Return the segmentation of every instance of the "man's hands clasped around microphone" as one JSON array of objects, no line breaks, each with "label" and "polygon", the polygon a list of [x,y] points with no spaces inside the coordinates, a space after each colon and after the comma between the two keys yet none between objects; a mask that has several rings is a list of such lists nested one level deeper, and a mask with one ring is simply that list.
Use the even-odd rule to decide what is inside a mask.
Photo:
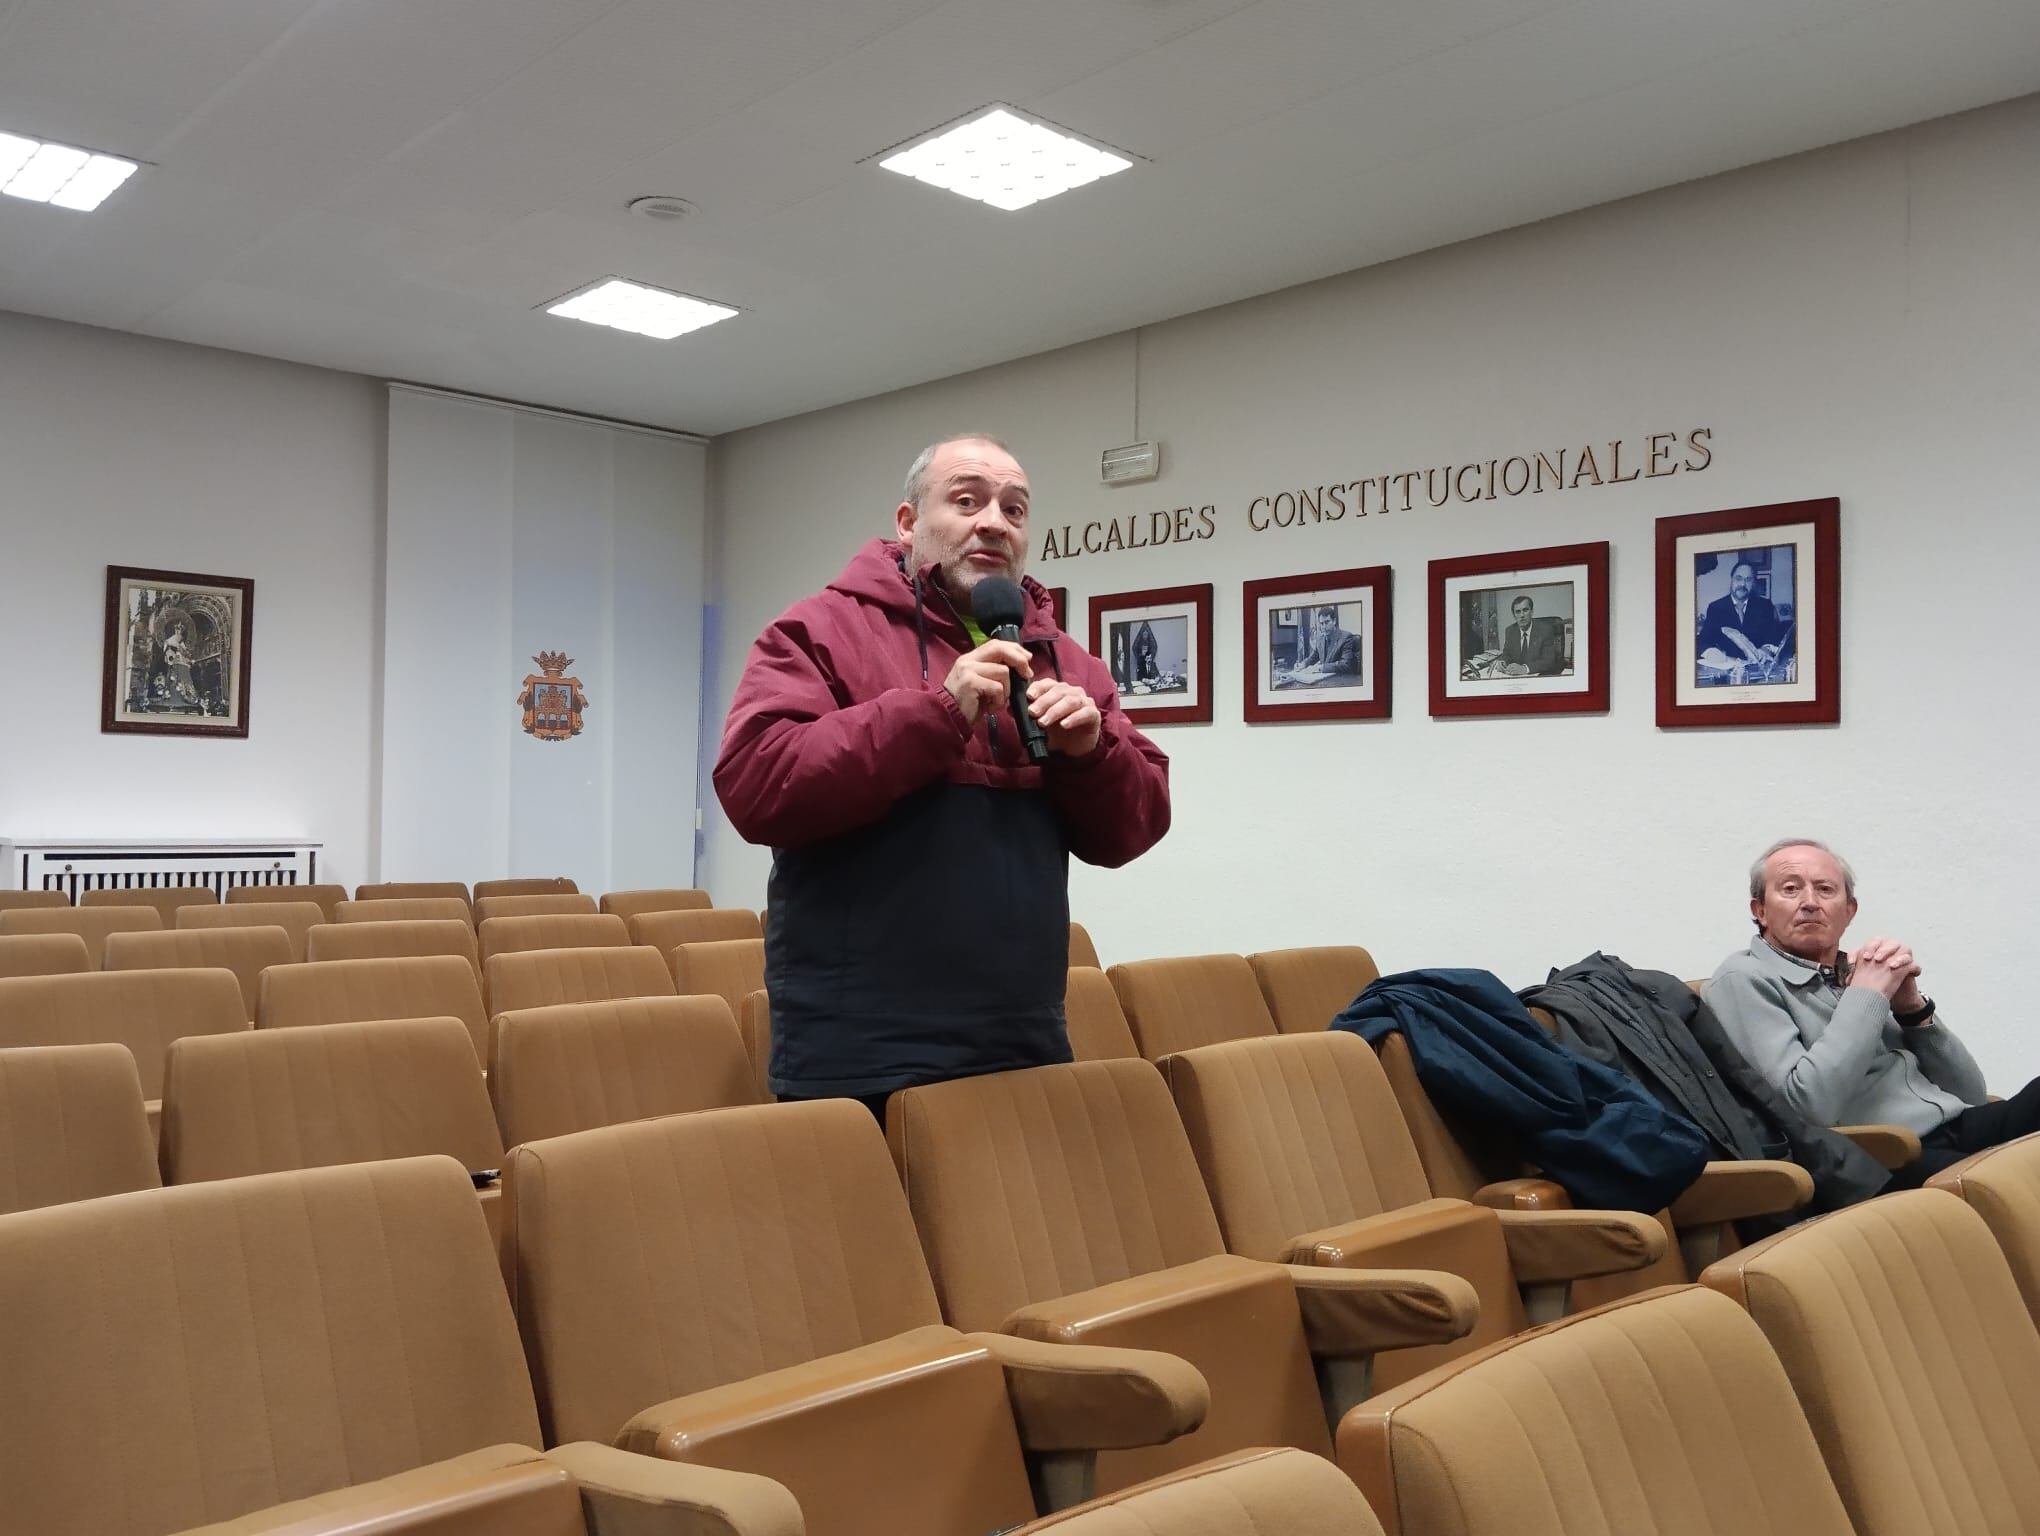
[{"label": "man's hands clasped around microphone", "polygon": [[990,640],[957,658],[943,684],[968,722],[974,725],[990,711],[1004,710],[1009,702],[1009,677],[1015,672],[1029,681],[1026,692],[1029,713],[1041,724],[1051,751],[1072,757],[1086,756],[1097,748],[1102,734],[1102,715],[1096,703],[1080,685],[1052,678],[1032,678],[1033,656],[1016,641]]}]

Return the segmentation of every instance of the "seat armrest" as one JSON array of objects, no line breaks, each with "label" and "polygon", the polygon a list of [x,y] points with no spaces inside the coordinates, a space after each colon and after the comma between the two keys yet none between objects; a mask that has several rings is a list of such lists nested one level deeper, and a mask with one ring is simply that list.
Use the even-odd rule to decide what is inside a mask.
[{"label": "seat armrest", "polygon": [[1903,1168],[1919,1158],[1922,1150],[1921,1140],[1917,1133],[1904,1126],[1871,1124],[1833,1127],[1836,1133],[1848,1138],[1890,1171]]},{"label": "seat armrest", "polygon": [[1581,1210],[1504,1210],[1497,1212],[1517,1283],[1524,1286],[1563,1282],[1642,1269],[1662,1258],[1666,1249],[1666,1233],[1654,1217],[1623,1211]]},{"label": "seat armrest", "polygon": [[1163,1444],[1200,1427],[1208,1411],[1211,1397],[1203,1374],[1185,1360],[1159,1351],[1101,1346],[1046,1343],[1006,1334],[978,1333],[964,1335],[966,1342],[984,1347],[1003,1370],[1023,1448],[1029,1452],[1122,1449]]},{"label": "seat armrest", "polygon": [[1571,1198],[1562,1186],[1548,1179],[1524,1177],[1499,1181],[1487,1185],[1476,1191],[1471,1198],[1474,1203],[1496,1209],[1538,1210],[1569,1209],[1572,1204]]},{"label": "seat armrest", "polygon": [[1811,1174],[1794,1163],[1777,1160],[1709,1161],[1698,1178],[1670,1205],[1669,1212],[1675,1227],[1684,1228],[1786,1213],[1810,1203],[1814,1192]]},{"label": "seat armrest", "polygon": [[592,1442],[575,1442],[544,1452],[545,1458],[569,1471],[577,1481],[589,1536],[801,1536],[804,1521],[793,1495],[782,1485],[763,1476],[656,1460]]},{"label": "seat armrest", "polygon": [[1293,1280],[1308,1345],[1313,1355],[1333,1358],[1371,1355],[1382,1350],[1452,1342],[1470,1333],[1479,1316],[1478,1296],[1472,1285],[1461,1277],[1437,1271],[1411,1269],[1351,1270],[1292,1264],[1284,1266]]},{"label": "seat armrest", "polygon": [[1290,1240],[1284,1258],[1286,1263],[1341,1268],[1390,1268],[1439,1267],[1459,1272],[1441,1252],[1467,1228],[1494,1227],[1497,1214],[1463,1200],[1436,1198],[1302,1234]]}]

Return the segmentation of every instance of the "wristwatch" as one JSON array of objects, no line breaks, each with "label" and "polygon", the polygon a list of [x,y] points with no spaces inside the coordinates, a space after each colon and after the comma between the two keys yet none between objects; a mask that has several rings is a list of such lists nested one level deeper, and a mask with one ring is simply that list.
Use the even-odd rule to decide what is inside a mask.
[{"label": "wristwatch", "polygon": [[1928,1021],[1935,1014],[1936,1005],[1932,997],[1926,997],[1920,1007],[1909,1012],[1898,1012],[1894,1009],[1894,1018],[1899,1025],[1904,1028],[1918,1027]]}]

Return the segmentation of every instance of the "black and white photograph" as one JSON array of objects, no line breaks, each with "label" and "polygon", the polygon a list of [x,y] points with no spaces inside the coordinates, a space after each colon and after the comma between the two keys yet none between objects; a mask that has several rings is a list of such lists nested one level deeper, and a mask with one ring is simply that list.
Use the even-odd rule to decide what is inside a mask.
[{"label": "black and white photograph", "polygon": [[1465,681],[1493,681],[1530,677],[1567,677],[1575,673],[1575,584],[1569,581],[1468,589],[1459,593],[1461,629],[1460,676]]},{"label": "black and white photograph", "polygon": [[1107,625],[1109,652],[1108,665],[1123,699],[1189,694],[1190,690],[1190,621],[1187,616],[1171,614],[1112,620]]},{"label": "black and white photograph", "polygon": [[1775,687],[1797,683],[1794,566],[1796,550],[1791,543],[1699,554],[1693,561],[1694,610],[1699,616],[1695,644],[1695,684],[1700,687],[1744,686]]},{"label": "black and white photograph", "polygon": [[248,579],[123,567],[108,567],[101,727],[104,732],[245,737],[247,733],[253,582]]},{"label": "black and white photograph", "polygon": [[1387,717],[1388,568],[1377,567],[1244,582],[1246,718],[1250,723]]},{"label": "black and white photograph", "polygon": [[1110,594],[1090,599],[1091,650],[1106,663],[1128,716],[1141,723],[1202,723],[1211,719],[1211,587],[1207,585]]},{"label": "black and white photograph", "polygon": [[1604,712],[1609,706],[1607,625],[1609,544],[1603,542],[1430,561],[1431,713],[1445,716]]}]

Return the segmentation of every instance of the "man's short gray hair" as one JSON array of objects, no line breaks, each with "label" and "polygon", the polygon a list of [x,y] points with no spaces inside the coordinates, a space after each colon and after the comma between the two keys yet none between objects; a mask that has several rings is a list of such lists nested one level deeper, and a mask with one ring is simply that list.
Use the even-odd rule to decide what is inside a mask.
[{"label": "man's short gray hair", "polygon": [[1834,859],[1842,872],[1846,899],[1855,900],[1855,876],[1849,862],[1824,842],[1810,837],[1789,837],[1773,843],[1760,854],[1750,868],[1750,895],[1752,900],[1763,900],[1768,860],[1778,852],[1795,847],[1809,847],[1825,853]]},{"label": "man's short gray hair", "polygon": [[957,442],[983,442],[1012,457],[1012,450],[1002,441],[988,433],[976,432],[964,432],[949,435],[935,441],[922,450],[911,463],[905,478],[905,500],[918,511],[928,490],[927,481],[928,473],[937,454],[943,448]]}]

